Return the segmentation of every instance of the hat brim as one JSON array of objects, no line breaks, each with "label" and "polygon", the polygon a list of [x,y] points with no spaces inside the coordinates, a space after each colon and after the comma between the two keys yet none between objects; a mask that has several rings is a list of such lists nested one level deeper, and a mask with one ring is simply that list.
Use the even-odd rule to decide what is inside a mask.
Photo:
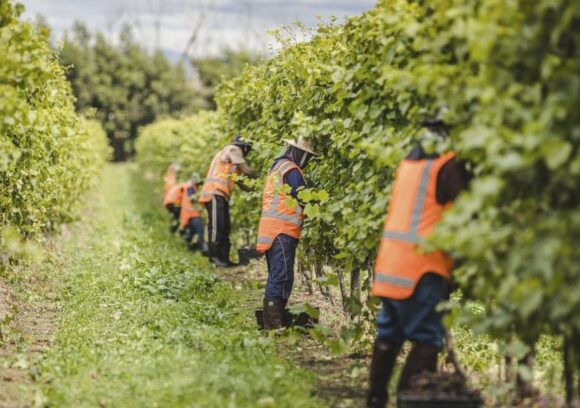
[{"label": "hat brim", "polygon": [[289,145],[297,148],[301,150],[311,154],[314,156],[320,156],[320,154],[314,151],[308,147],[298,143],[296,141],[287,139],[283,139],[283,141],[287,143]]}]

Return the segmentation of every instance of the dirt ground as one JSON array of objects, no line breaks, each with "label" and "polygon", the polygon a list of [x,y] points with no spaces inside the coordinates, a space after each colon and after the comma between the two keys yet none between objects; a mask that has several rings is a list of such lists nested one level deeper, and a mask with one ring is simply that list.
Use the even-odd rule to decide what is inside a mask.
[{"label": "dirt ground", "polygon": [[366,366],[370,357],[365,355],[339,357],[331,355],[326,348],[313,340],[304,339],[298,347],[287,347],[281,351],[303,367],[312,371],[316,374],[317,382],[317,395],[328,402],[329,406],[340,408],[364,406],[366,387]]},{"label": "dirt ground", "polygon": [[37,390],[38,384],[34,382],[35,376],[39,374],[32,369],[41,358],[53,341],[53,335],[57,322],[57,315],[59,307],[54,288],[48,279],[41,274],[37,275],[31,273],[15,284],[9,284],[6,280],[0,281],[0,324],[1,332],[0,355],[0,407],[5,408],[27,407],[37,405],[40,401],[41,395]]}]

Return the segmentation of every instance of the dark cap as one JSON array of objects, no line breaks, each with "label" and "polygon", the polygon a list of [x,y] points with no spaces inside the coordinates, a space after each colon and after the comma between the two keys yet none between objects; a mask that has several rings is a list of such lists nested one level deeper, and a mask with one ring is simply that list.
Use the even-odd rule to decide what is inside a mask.
[{"label": "dark cap", "polygon": [[242,136],[237,135],[234,139],[232,143],[234,145],[240,147],[245,157],[252,149],[252,144],[249,142],[245,141],[240,137]]},{"label": "dark cap", "polygon": [[253,145],[249,142],[247,142],[242,139],[241,136],[237,135],[234,139],[232,143],[234,145],[241,147],[250,147]]}]

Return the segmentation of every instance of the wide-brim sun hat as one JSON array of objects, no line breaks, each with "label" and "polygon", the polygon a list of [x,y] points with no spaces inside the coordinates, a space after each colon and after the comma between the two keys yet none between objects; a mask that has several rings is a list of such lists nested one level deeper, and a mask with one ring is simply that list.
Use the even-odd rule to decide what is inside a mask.
[{"label": "wide-brim sun hat", "polygon": [[284,139],[282,140],[285,142],[289,145],[311,154],[315,156],[320,156],[320,153],[315,152],[311,146],[309,142],[302,137],[299,137],[298,140]]}]

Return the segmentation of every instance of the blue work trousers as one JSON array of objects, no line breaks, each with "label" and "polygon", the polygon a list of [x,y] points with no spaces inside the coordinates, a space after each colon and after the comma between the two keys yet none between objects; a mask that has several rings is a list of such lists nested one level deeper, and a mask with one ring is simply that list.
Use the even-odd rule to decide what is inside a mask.
[{"label": "blue work trousers", "polygon": [[193,238],[197,235],[197,244],[202,245],[204,241],[204,225],[203,221],[201,217],[192,217],[189,221],[185,229],[184,234],[184,238],[187,243],[192,243]]},{"label": "blue work trousers", "polygon": [[449,282],[440,275],[429,273],[422,277],[411,297],[403,300],[397,300],[382,298],[382,308],[377,318],[377,337],[386,343],[395,344],[401,344],[406,340],[417,342],[426,343],[441,349],[444,341],[445,331],[442,320],[443,314],[436,311],[436,306],[441,302],[449,298]]},{"label": "blue work trousers", "polygon": [[290,296],[293,287],[294,277],[294,267],[296,251],[299,241],[298,239],[284,234],[279,234],[274,240],[271,248],[266,252],[266,256],[268,269],[268,276],[265,295],[265,299],[282,299],[287,301]]}]

